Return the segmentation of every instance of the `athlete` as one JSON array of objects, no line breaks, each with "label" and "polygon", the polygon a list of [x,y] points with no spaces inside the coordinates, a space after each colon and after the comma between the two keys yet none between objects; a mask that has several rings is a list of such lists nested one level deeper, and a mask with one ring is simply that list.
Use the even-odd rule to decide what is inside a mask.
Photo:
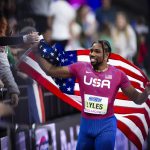
[{"label": "athlete", "polygon": [[111,52],[111,48],[110,44],[106,41],[97,41],[92,44],[90,51],[90,63],[84,62],[79,62],[72,64],[68,66],[58,67],[52,65],[45,59],[41,57],[39,52],[35,49],[36,55],[36,59],[38,60],[39,64],[44,71],[49,75],[55,77],[66,78],[74,76],[78,78],[79,83],[82,102],[81,124],[80,129],[77,146],[76,150],[112,150],[114,149],[117,124],[113,108],[115,98],[119,88],[121,88],[124,94],[137,104],[141,104],[147,100],[150,93],[150,82],[148,82],[146,87],[143,93],[139,93],[131,84],[124,72],[111,65],[108,65],[107,61]]}]

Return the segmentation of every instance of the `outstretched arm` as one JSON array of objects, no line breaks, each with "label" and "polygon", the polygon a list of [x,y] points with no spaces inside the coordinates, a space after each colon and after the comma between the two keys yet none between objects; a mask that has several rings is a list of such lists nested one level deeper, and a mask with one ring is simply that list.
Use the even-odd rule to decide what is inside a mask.
[{"label": "outstretched arm", "polygon": [[32,33],[24,35],[25,36],[20,36],[16,37],[18,36],[14,37],[10,36],[0,37],[0,44],[1,46],[12,45],[16,45],[24,43],[28,44],[31,43],[35,43],[39,42],[39,36],[37,32],[32,32]]},{"label": "outstretched arm", "polygon": [[40,66],[46,74],[53,77],[62,78],[66,78],[71,77],[71,75],[67,66],[58,67],[53,65],[46,60],[47,59],[42,58],[38,50],[38,49],[37,45],[36,48],[35,46],[33,50],[36,58],[36,59]]},{"label": "outstretched arm", "polygon": [[129,99],[130,99],[136,103],[137,104],[141,104],[145,102],[148,98],[148,97],[150,94],[150,82],[148,82],[145,89],[142,93],[140,93],[132,86],[126,87],[128,88],[122,89],[122,90],[125,95],[129,97]]}]

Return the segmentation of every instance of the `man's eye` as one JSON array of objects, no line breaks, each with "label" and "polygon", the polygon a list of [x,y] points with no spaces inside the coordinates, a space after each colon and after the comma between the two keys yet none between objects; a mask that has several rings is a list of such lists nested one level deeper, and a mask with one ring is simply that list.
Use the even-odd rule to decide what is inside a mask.
[{"label": "man's eye", "polygon": [[100,53],[100,50],[95,50],[96,53]]},{"label": "man's eye", "polygon": [[97,53],[101,53],[103,51],[100,49],[96,49],[95,52]]},{"label": "man's eye", "polygon": [[93,52],[93,49],[90,49],[90,52]]},{"label": "man's eye", "polygon": [[93,52],[98,53],[102,53],[102,50],[100,49],[90,49],[91,54]]}]

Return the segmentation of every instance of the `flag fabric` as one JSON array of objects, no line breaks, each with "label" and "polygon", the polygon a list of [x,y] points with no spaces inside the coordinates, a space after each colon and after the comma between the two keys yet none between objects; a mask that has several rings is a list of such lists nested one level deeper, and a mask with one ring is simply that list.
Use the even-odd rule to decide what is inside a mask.
[{"label": "flag fabric", "polygon": [[30,82],[27,88],[28,98],[29,114],[30,119],[30,123],[44,123],[45,121],[45,111],[43,98],[43,94],[41,85],[36,82],[36,81],[32,79],[28,79],[31,80],[28,82]]},{"label": "flag fabric", "polygon": [[[142,149],[142,145],[148,134],[148,130],[150,126],[150,101],[148,100],[144,103],[142,105],[138,105],[131,101],[122,93],[120,88],[117,94],[114,105],[114,109],[118,124],[118,128],[126,135],[128,139],[132,141],[136,146],[140,150]],[[22,71],[26,73],[55,95],[65,102],[79,110],[81,110],[81,102],[80,91],[78,81],[74,78],[62,79],[58,79],[47,76],[43,70],[39,66],[34,57],[34,54],[31,49],[25,53],[22,57],[18,66]],[[77,61],[83,61],[90,62],[89,56],[89,50],[74,50],[64,52],[60,46],[58,45],[51,47],[43,41],[41,41],[39,47],[42,56],[49,61],[55,65],[60,66],[64,66],[73,63]],[[129,79],[132,85],[140,92],[142,92],[148,80],[142,71],[130,62],[126,60],[120,56],[112,53],[110,56],[108,63],[124,71]]]}]

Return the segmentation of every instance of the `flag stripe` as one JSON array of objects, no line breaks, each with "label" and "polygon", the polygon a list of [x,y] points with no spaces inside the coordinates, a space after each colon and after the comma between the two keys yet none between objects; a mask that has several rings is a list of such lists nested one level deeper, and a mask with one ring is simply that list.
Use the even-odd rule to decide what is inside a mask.
[{"label": "flag stripe", "polygon": [[132,134],[137,135],[135,136],[139,136],[139,138],[138,138],[141,144],[142,143],[144,142],[144,139],[142,133],[140,129],[136,124],[136,123],[129,119],[125,117],[122,117],[120,114],[119,116],[118,114],[117,119],[120,120],[128,127],[132,130]]},{"label": "flag stripe", "polygon": [[130,140],[137,146],[138,150],[142,150],[142,144],[138,137],[140,136],[136,136],[133,132],[132,129],[123,122],[122,121],[122,117],[119,121],[119,118],[117,118],[118,120],[118,127],[122,132],[123,130],[123,132],[128,138]]},{"label": "flag stripe", "polygon": [[[127,119],[134,121],[132,122],[137,122],[136,127],[137,125],[140,129],[141,128],[142,133],[144,140],[145,140],[147,133],[148,135],[148,129],[147,131],[148,128],[144,122],[146,121],[144,120],[143,122],[137,115],[136,117],[134,113],[133,115],[124,116],[125,118],[129,118]],[[141,116],[141,118],[142,118],[142,117]],[[144,127],[144,125],[145,125],[145,126]]]},{"label": "flag stripe", "polygon": [[39,96],[40,101],[41,115],[42,115],[41,117],[41,121],[43,124],[46,120],[45,115],[45,111],[43,97],[43,93],[40,85],[36,85],[38,86]]},{"label": "flag stripe", "polygon": [[33,89],[36,101],[35,100],[36,104],[36,105],[38,109],[38,113],[40,121],[42,120],[42,114],[41,116],[42,113],[40,105],[40,100],[39,96],[38,89],[37,85],[34,83],[33,84]]},{"label": "flag stripe", "polygon": [[[144,114],[145,118],[145,121],[149,124],[150,124],[150,121],[147,113],[144,108],[139,109],[135,108],[128,108],[128,111],[127,109],[126,111],[126,107],[119,107],[115,106],[114,109],[115,114],[130,114],[139,113]],[[125,110],[123,110],[124,108]],[[149,127],[149,125],[147,126]]]}]

